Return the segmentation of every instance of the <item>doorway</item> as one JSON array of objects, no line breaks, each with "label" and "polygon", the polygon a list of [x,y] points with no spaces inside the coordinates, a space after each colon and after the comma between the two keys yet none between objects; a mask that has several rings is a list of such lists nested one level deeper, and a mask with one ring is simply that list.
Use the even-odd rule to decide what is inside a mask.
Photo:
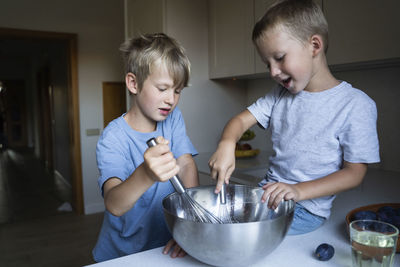
[{"label": "doorway", "polygon": [[[69,176],[69,181],[71,188],[71,204],[75,213],[80,214],[84,213],[83,202],[82,178],[80,145],[79,105],[78,96],[77,65],[77,35],[75,34],[0,28],[0,44],[12,41],[16,44],[24,43],[28,47],[36,47],[41,53],[40,59],[28,54],[26,50],[22,49],[19,54],[15,54],[11,64],[15,64],[19,61],[29,62],[18,67],[25,70],[24,85],[26,96],[21,98],[16,106],[20,107],[22,116],[14,116],[13,120],[6,121],[7,138],[11,141],[7,145],[31,148],[50,172],[56,175]],[[0,69],[0,80],[19,81],[18,75],[7,70],[12,69],[11,65]],[[53,51],[62,51],[62,60],[57,64],[51,64],[52,53],[58,53]],[[8,62],[4,58],[10,57],[10,53],[5,53],[0,50],[1,63]],[[65,76],[56,76],[58,66],[65,69]],[[16,139],[10,139],[9,131],[14,131]],[[21,99],[26,100],[23,104]],[[61,107],[65,108],[62,113]]]},{"label": "doorway", "polygon": [[113,120],[121,115],[126,112],[126,86],[124,82],[103,82],[102,86],[103,90],[103,114],[104,128]]}]

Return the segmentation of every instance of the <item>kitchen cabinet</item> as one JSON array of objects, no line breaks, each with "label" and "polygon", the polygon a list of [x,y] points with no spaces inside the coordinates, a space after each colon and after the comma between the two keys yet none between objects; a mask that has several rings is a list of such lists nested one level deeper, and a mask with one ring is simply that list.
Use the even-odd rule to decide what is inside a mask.
[{"label": "kitchen cabinet", "polygon": [[[210,79],[217,78],[237,77],[251,75],[267,74],[267,67],[261,60],[251,40],[252,31],[255,24],[264,14],[267,9],[275,0],[210,0],[209,5],[209,75]],[[322,0],[316,0],[321,6]]]},{"label": "kitchen cabinet", "polygon": [[165,22],[166,15],[165,14],[165,10],[166,0],[125,0],[124,5],[125,3],[125,38],[127,39],[131,38],[140,34],[161,32],[165,32],[166,23]]},{"label": "kitchen cabinet", "polygon": [[[329,24],[329,35],[328,64],[338,69],[343,68],[356,68],[363,65],[376,66],[388,63],[397,65],[400,61],[400,19],[397,14],[400,9],[400,1],[394,0],[386,0],[381,2],[374,0],[314,0],[321,6]],[[273,0],[210,0],[209,10],[209,78],[228,78],[245,76],[258,77],[262,74],[267,75],[267,69],[265,65],[260,59],[251,41],[251,35],[254,24],[264,13]]]},{"label": "kitchen cabinet", "polygon": [[327,56],[329,65],[377,61],[400,58],[400,18],[398,14],[400,7],[400,1],[396,0],[386,0],[382,1],[370,0],[323,0],[323,7],[329,26],[329,47]]},{"label": "kitchen cabinet", "polygon": [[267,8],[274,0],[211,0],[209,3],[209,75],[210,79],[217,78],[235,77],[258,74],[266,74],[267,70],[266,65],[261,61],[251,40],[252,32],[255,23],[264,13]]},{"label": "kitchen cabinet", "polygon": [[252,26],[254,25],[254,0],[211,0],[209,3],[209,78],[216,78],[231,77],[254,74],[254,63],[255,51],[251,39]]}]

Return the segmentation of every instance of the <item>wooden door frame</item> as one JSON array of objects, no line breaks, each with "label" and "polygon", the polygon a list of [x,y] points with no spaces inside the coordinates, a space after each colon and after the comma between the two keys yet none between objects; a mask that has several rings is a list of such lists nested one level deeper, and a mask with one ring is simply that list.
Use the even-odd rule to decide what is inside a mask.
[{"label": "wooden door frame", "polygon": [[78,81],[77,43],[77,34],[40,31],[26,30],[22,29],[2,28],[0,26],[0,37],[10,37],[24,39],[53,40],[62,40],[67,44],[69,63],[68,91],[68,114],[70,143],[70,153],[72,172],[72,206],[77,214],[84,214],[83,196],[82,177],[81,149],[80,136],[79,100]]}]

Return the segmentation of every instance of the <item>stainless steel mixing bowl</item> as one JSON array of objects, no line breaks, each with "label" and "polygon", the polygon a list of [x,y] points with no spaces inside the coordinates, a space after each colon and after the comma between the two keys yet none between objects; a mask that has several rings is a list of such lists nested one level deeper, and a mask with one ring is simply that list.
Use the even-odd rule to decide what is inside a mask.
[{"label": "stainless steel mixing bowl", "polygon": [[[182,197],[177,193],[173,193],[164,198],[163,203],[164,213],[169,229],[177,243],[190,255],[202,262],[217,266],[246,266],[262,259],[274,250],[284,238],[292,222],[294,210],[294,201],[282,201],[278,207],[274,210],[268,208],[266,203],[261,203],[261,197],[264,191],[260,188],[241,185],[228,185],[226,189],[227,198],[226,203],[229,213],[239,223],[225,224],[217,224],[197,222],[185,218],[185,211],[186,207],[182,206]],[[187,193],[202,206],[217,216],[221,208],[219,198],[214,192],[216,186],[202,186],[188,189]]]}]

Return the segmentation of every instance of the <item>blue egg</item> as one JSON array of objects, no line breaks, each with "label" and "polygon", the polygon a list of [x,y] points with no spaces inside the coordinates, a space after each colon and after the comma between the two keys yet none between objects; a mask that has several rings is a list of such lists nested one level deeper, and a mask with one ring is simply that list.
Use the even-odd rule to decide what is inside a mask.
[{"label": "blue egg", "polygon": [[319,261],[327,261],[333,257],[335,251],[332,245],[325,243],[323,243],[318,246],[315,251],[315,255]]}]

